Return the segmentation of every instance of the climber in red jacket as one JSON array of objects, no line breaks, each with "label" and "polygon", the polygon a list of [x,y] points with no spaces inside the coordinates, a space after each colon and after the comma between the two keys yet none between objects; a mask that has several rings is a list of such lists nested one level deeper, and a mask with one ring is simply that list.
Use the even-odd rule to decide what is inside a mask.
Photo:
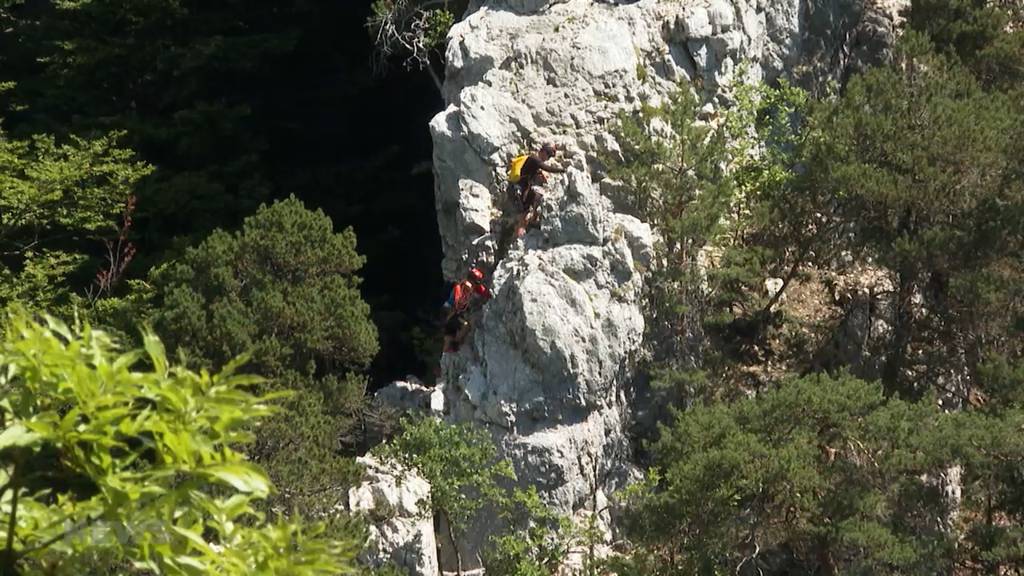
[{"label": "climber in red jacket", "polygon": [[484,274],[478,267],[472,267],[468,273],[466,279],[454,285],[452,289],[448,300],[445,304],[446,318],[444,329],[444,352],[456,352],[469,332],[470,324],[468,317],[474,308],[475,304],[485,302],[491,298],[491,293],[484,283]]}]

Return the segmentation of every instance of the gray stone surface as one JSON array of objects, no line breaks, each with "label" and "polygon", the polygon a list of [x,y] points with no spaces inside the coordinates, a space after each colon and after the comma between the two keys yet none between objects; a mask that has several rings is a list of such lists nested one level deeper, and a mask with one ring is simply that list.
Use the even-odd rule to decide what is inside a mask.
[{"label": "gray stone surface", "polygon": [[396,381],[377,391],[374,395],[374,400],[380,404],[394,409],[400,412],[426,414],[424,413],[441,414],[444,410],[444,394],[442,389],[428,387],[417,381],[411,380],[407,381]]},{"label": "gray stone surface", "polygon": [[364,564],[375,568],[390,564],[406,571],[411,576],[435,576],[439,574],[436,542],[432,517],[430,513],[430,485],[416,473],[389,462],[382,462],[372,455],[357,460],[365,468],[361,483],[349,491],[349,507],[352,513],[365,515],[369,522],[369,533],[367,542],[360,554],[360,559]]}]

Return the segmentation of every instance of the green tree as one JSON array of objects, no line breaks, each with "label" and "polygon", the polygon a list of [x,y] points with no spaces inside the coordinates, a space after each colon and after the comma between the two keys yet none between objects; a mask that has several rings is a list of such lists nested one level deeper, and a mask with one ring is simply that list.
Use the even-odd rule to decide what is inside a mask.
[{"label": "green tree", "polygon": [[267,135],[258,128],[257,110],[266,92],[254,90],[252,73],[293,49],[299,37],[294,30],[280,30],[280,22],[303,9],[288,5],[286,17],[279,2],[237,11],[224,2],[198,3],[173,0],[142,0],[135,2],[93,0],[41,2],[14,8],[3,25],[9,31],[5,70],[19,83],[8,99],[12,124],[20,131],[85,134],[113,129],[125,131],[128,144],[158,169],[139,188],[142,242],[160,250],[168,247],[175,236],[204,235],[219,225],[233,225],[270,197],[271,185],[259,161],[269,146]]},{"label": "green tree", "polygon": [[[759,274],[714,272],[721,275],[726,307],[734,311],[731,316],[766,322],[788,289],[803,269],[818,260],[827,260],[832,251],[830,242],[837,225],[827,219],[828,198],[815,188],[807,185],[800,167],[806,160],[807,150],[813,140],[813,133],[806,127],[806,117],[811,105],[806,92],[781,79],[776,87],[761,85],[742,85],[735,88],[736,105],[724,113],[731,150],[731,175],[738,189],[736,201],[732,204],[730,232],[719,243],[722,249],[721,268],[743,270],[744,262],[755,261],[760,263]],[[783,282],[773,296],[761,296],[763,276],[779,277]]]},{"label": "green tree", "polygon": [[[430,90],[426,76],[413,74],[374,77],[365,23],[370,2],[326,0],[143,0],[15,0],[0,7],[0,83],[11,79],[17,86],[0,94],[0,112],[10,133],[23,140],[37,133],[52,134],[62,143],[72,134],[90,139],[114,130],[125,133],[121,143],[156,168],[134,187],[137,202],[130,241],[138,248],[126,279],[143,280],[151,268],[177,256],[218,228],[234,229],[261,204],[292,195],[322,209],[339,225],[354,225],[369,263],[362,272],[374,289],[366,295],[386,344],[372,368],[382,380],[422,371],[411,333],[413,326],[430,327],[443,281],[437,262],[440,256],[429,171],[430,138],[418,127],[442,107],[440,96],[432,93],[410,105],[396,94]],[[131,311],[102,309],[100,315],[124,316],[130,326]],[[106,308],[116,301],[91,303]]]},{"label": "green tree", "polygon": [[814,376],[783,383],[779,388],[736,403],[699,406],[679,414],[652,449],[661,475],[657,489],[645,494],[630,514],[629,533],[642,544],[636,560],[652,574],[695,574],[752,573],[773,563],[792,573],[841,574],[933,574],[951,564],[953,544],[933,519],[942,517],[945,504],[937,487],[924,478],[941,470],[953,456],[941,445],[952,428],[943,426],[934,403],[910,404],[884,397],[881,387],[844,376],[836,379]]},{"label": "green tree", "polygon": [[1024,570],[1024,486],[1020,465],[1024,448],[1020,432],[1024,422],[1024,412],[1017,408],[998,414],[971,412],[958,415],[956,422],[956,434],[949,434],[945,441],[953,440],[964,464],[962,478],[963,500],[959,517],[962,537],[959,549],[958,563],[974,573],[981,574],[1018,573]]},{"label": "green tree", "polygon": [[959,58],[985,86],[1006,89],[1021,85],[1024,80],[1024,9],[1019,2],[991,0],[912,0],[908,15],[908,27],[925,35],[941,53]]},{"label": "green tree", "polygon": [[836,217],[843,221],[844,246],[857,261],[874,262],[888,270],[894,279],[893,331],[887,347],[883,377],[887,385],[908,394],[918,394],[937,384],[942,370],[964,366],[973,374],[985,352],[1009,352],[1017,348],[1013,323],[1022,313],[1017,297],[1021,269],[1018,256],[1024,239],[1018,218],[1024,205],[1024,189],[1015,178],[1014,138],[1020,124],[1019,109],[1003,94],[984,91],[965,69],[932,52],[918,36],[908,33],[893,66],[871,70],[851,80],[843,97],[819,107],[812,122],[819,135],[807,165],[810,181],[834,198]]},{"label": "green tree", "polygon": [[[656,471],[653,489],[634,491],[628,531],[638,548],[614,569],[620,574],[818,573],[853,574],[1012,573],[1022,567],[1020,489],[1021,359],[1024,186],[1022,89],[1018,80],[1020,13],[1013,3],[925,0],[915,3],[912,24],[927,34],[907,31],[891,64],[852,78],[840,95],[817,103],[783,83],[775,88],[735,88],[736,107],[699,121],[695,100],[684,94],[659,109],[646,108],[622,120],[617,136],[622,157],[609,159],[610,173],[631,196],[617,199],[653,223],[664,237],[662,268],[652,271],[652,298],[655,384],[682,389],[697,405],[674,415],[650,450]],[[780,296],[790,286],[827,275],[848,276],[864,266],[892,280],[893,291],[869,294],[872,315],[880,312],[892,329],[874,333],[871,350],[880,352],[882,383],[868,384],[847,376],[812,375],[778,384],[769,371],[807,374],[819,369],[814,348],[829,341],[837,324],[829,319],[801,327],[801,339],[785,340],[791,322]],[[974,407],[963,413],[943,414],[935,405],[935,392]],[[767,296],[760,285],[766,276],[782,278],[782,291]],[[734,393],[749,388],[750,371],[760,390],[750,399]],[[962,500],[941,490],[945,481],[962,489]],[[845,310],[826,296],[824,306]]]},{"label": "green tree", "polygon": [[293,198],[262,208],[246,220],[241,231],[234,233],[217,231],[197,247],[189,249],[182,258],[155,271],[152,281],[156,291],[153,318],[154,326],[172,348],[194,363],[221,366],[243,351],[252,353],[251,369],[268,379],[265,390],[296,389],[281,415],[260,428],[250,453],[255,460],[266,465],[273,480],[281,486],[284,506],[306,512],[329,510],[344,496],[344,481],[354,470],[351,459],[343,456],[344,445],[358,442],[359,417],[365,404],[365,378],[358,375],[377,351],[377,333],[358,289],[360,280],[356,273],[364,262],[355,250],[355,237],[351,229],[335,234],[330,219],[319,211],[310,211]]},{"label": "green tree", "polygon": [[[486,521],[487,529],[496,530],[484,547],[482,560],[487,573],[499,576],[552,576],[559,573],[570,552],[596,543],[602,538],[593,522],[576,527],[571,519],[555,512],[544,503],[534,486],[524,489],[505,486],[514,476],[510,463],[499,457],[492,438],[484,429],[465,424],[449,424],[433,418],[403,419],[401,433],[374,450],[381,456],[418,471],[431,485],[431,510],[446,521],[451,542],[459,542],[484,513],[502,522]],[[586,570],[596,569],[597,560],[592,552],[584,561]],[[461,572],[461,555],[456,548],[457,563]]]},{"label": "green tree", "polygon": [[542,501],[535,487],[531,486],[526,489],[514,489],[502,514],[509,527],[507,531],[493,536],[484,556],[484,565],[487,573],[496,576],[553,576],[567,573],[564,565],[572,552],[581,553],[583,560],[580,573],[591,576],[599,573],[600,559],[596,558],[593,548],[604,537],[597,528],[593,515],[587,523],[577,526],[571,518],[557,514]]},{"label": "green tree", "polygon": [[89,328],[73,329],[51,318],[40,324],[23,313],[13,313],[5,322],[0,349],[2,370],[0,412],[0,568],[2,574],[70,574],[103,573],[108,569],[125,574],[345,574],[354,566],[355,542],[325,537],[322,526],[268,520],[253,506],[267,497],[273,487],[261,469],[245,460],[237,448],[250,438],[251,423],[272,413],[268,398],[254,396],[247,390],[259,379],[233,373],[239,362],[231,363],[218,373],[196,372],[169,364],[159,339],[146,333],[144,350],[122,352],[106,333]]},{"label": "green tree", "polygon": [[[1024,444],[1019,433],[1024,417],[1019,401],[996,408],[949,413],[938,410],[933,397],[910,403],[885,394],[883,388],[844,375],[834,378],[815,375],[783,382],[778,388],[738,402],[701,405],[677,414],[653,448],[655,467],[651,483],[631,492],[625,529],[636,548],[613,566],[619,575],[758,573],[858,574],[1013,573],[1024,568],[1024,532],[1020,528],[1024,513],[1020,466],[1024,453]],[[992,368],[985,378],[1002,378],[1020,388],[1022,371]],[[944,492],[940,478],[951,470],[959,472],[956,498]]]},{"label": "green tree", "polygon": [[[503,510],[507,503],[507,495],[500,482],[514,477],[509,461],[499,459],[493,440],[485,430],[465,424],[448,424],[432,418],[404,421],[401,433],[376,449],[381,456],[417,470],[431,486],[431,506],[434,513],[442,515],[448,524],[450,541],[457,543],[480,511],[487,509]],[[456,546],[458,569],[461,574],[461,556]]]},{"label": "green tree", "polygon": [[120,135],[116,133],[90,140],[71,138],[67,143],[58,143],[53,137],[38,135],[26,140],[16,140],[0,129],[0,281],[0,303],[20,302],[34,307],[51,309],[70,304],[72,294],[84,295],[101,265],[93,255],[103,239],[117,236],[116,221],[130,198],[134,186],[151,168],[136,160],[133,152],[116,146]]},{"label": "green tree", "polygon": [[661,234],[664,263],[650,272],[648,341],[661,344],[654,354],[668,370],[689,370],[685,359],[703,356],[704,318],[708,315],[707,294],[703,287],[705,270],[701,260],[706,249],[723,230],[724,218],[735,196],[735,186],[726,169],[729,157],[725,129],[697,122],[698,101],[689,87],[681,86],[668,102],[658,107],[645,106],[635,113],[621,116],[615,132],[620,151],[605,158],[610,178],[620,183],[627,192],[618,202],[656,227]]},{"label": "green tree", "polygon": [[351,228],[334,234],[332,221],[321,211],[308,211],[299,200],[292,198],[262,207],[234,234],[219,230],[180,259],[157,271],[152,279],[162,292],[162,301],[155,318],[156,326],[168,334],[171,343],[196,361],[221,365],[236,355],[238,350],[252,349],[255,365],[261,373],[276,373],[287,370],[306,372],[312,365],[319,374],[365,367],[377,351],[377,333],[369,318],[369,307],[360,299],[358,271],[365,261],[356,251],[356,238]]},{"label": "green tree", "polygon": [[[615,132],[622,154],[608,156],[609,176],[623,184],[630,196],[622,201],[656,226],[664,242],[659,251],[666,257],[650,276],[648,340],[655,342],[655,386],[690,397],[735,392],[743,382],[734,367],[768,362],[763,351],[771,348],[771,340],[784,326],[784,317],[776,308],[789,287],[818,260],[826,260],[835,250],[836,223],[829,216],[830,199],[819,187],[810,186],[801,169],[814,138],[805,121],[810,105],[805,92],[782,82],[778,87],[740,86],[734,90],[736,105],[716,118],[699,120],[697,100],[686,86],[659,108],[646,108],[622,118]],[[783,286],[771,296],[764,294],[764,278],[779,277]]]}]

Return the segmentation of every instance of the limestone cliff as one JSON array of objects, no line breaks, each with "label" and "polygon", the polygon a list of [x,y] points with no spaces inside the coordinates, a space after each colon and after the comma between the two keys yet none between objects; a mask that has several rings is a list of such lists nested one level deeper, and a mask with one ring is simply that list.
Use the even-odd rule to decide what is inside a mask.
[{"label": "limestone cliff", "polygon": [[[881,5],[865,0],[671,0],[610,1],[588,0],[482,0],[450,31],[444,92],[448,106],[430,124],[434,145],[436,205],[445,256],[442,269],[449,280],[460,279],[471,264],[482,263],[493,269],[493,297],[475,321],[475,329],[463,350],[442,359],[446,418],[477,421],[490,429],[524,485],[535,485],[550,505],[567,515],[605,506],[608,496],[635,475],[627,433],[634,363],[644,348],[644,272],[654,256],[654,236],[649,226],[627,212],[614,185],[604,180],[600,157],[617,149],[609,128],[619,112],[664,99],[682,80],[700,85],[712,115],[715,107],[729,104],[729,85],[791,76],[813,88],[831,80],[841,80],[871,59],[881,57],[892,40],[899,5]],[[503,175],[510,158],[545,142],[555,143],[565,153],[558,160],[569,172],[552,176],[546,186],[541,225],[516,242],[507,235],[505,218],[510,214]],[[475,542],[468,542],[464,559],[472,565]]]},{"label": "limestone cliff", "polygon": [[349,491],[349,510],[356,514],[365,514],[369,522],[367,540],[360,556],[360,561],[373,568],[377,568],[387,564],[417,575],[437,575],[438,567],[434,527],[429,513],[430,485],[414,471],[405,469],[394,463],[383,463],[372,456],[359,458],[358,462],[363,469],[363,476],[360,483]]}]

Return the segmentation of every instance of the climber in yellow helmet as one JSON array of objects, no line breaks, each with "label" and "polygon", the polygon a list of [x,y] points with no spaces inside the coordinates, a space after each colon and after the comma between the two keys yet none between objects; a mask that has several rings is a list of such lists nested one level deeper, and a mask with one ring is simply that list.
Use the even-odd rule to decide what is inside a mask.
[{"label": "climber in yellow helmet", "polygon": [[539,208],[543,198],[541,193],[536,190],[533,186],[545,183],[546,179],[544,172],[555,173],[564,173],[566,169],[547,164],[548,160],[555,157],[557,151],[554,145],[546,143],[542,145],[536,154],[520,156],[513,159],[508,175],[509,184],[516,188],[519,207],[521,211],[521,216],[516,226],[516,237],[522,236],[528,226],[534,223],[539,217]]}]

